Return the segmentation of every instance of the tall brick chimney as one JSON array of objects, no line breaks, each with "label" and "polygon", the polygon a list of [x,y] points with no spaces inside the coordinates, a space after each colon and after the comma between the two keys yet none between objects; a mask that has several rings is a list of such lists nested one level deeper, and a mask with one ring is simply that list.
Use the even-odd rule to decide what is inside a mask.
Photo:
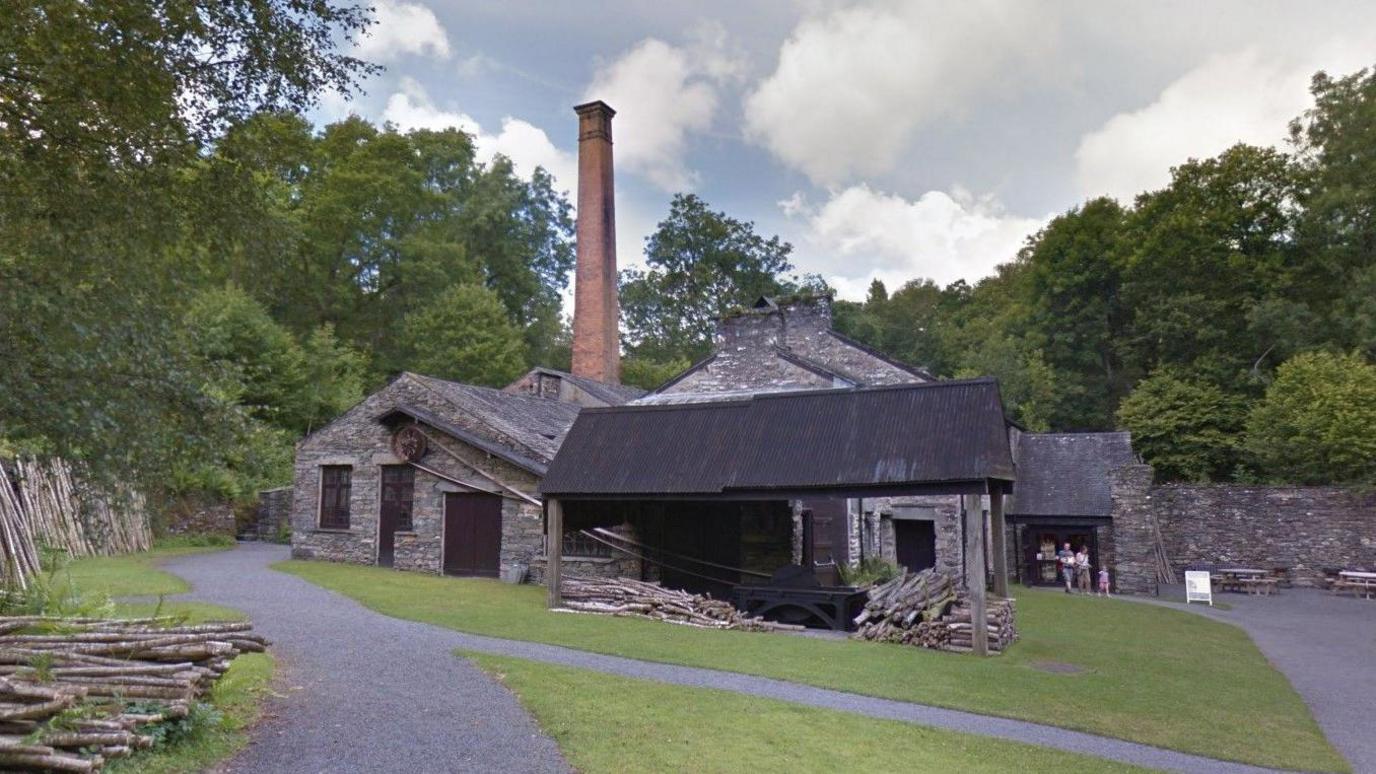
[{"label": "tall brick chimney", "polygon": [[603,102],[595,101],[574,107],[579,117],[579,167],[576,236],[575,302],[572,351],[572,374],[607,383],[619,383],[620,373],[619,348],[619,310],[617,286],[611,121],[615,111]]}]

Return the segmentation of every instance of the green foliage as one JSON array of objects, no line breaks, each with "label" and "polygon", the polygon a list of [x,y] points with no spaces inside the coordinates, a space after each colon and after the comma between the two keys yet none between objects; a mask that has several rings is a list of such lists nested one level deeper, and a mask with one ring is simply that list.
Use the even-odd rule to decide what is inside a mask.
[{"label": "green foliage", "polygon": [[881,558],[870,556],[853,565],[845,564],[838,564],[838,570],[842,581],[845,585],[857,587],[866,587],[887,582],[897,577],[902,573],[902,569],[896,565]]},{"label": "green foliage", "polygon": [[669,214],[646,241],[646,269],[623,269],[620,279],[620,304],[623,321],[623,341],[629,354],[662,363],[682,358],[694,362],[709,353],[716,318],[734,308],[748,306],[762,295],[774,296],[794,293],[805,287],[823,291],[824,285],[814,278],[800,282],[781,276],[794,268],[788,260],[793,247],[776,236],[767,239],[755,233],[754,225],[711,210],[706,202],[692,194],[677,194],[671,202]]},{"label": "green foliage", "polygon": [[633,356],[623,359],[621,366],[621,380],[623,384],[639,387],[648,390],[655,389],[692,365],[687,359],[677,358],[662,362],[640,357]]},{"label": "green foliage", "polygon": [[1242,442],[1242,430],[1246,415],[1246,402],[1209,383],[1183,377],[1170,370],[1163,370],[1140,382],[1119,408],[1117,416],[1121,427],[1133,433],[1133,446],[1146,462],[1154,466],[1158,477],[1164,480],[1210,481],[1224,480],[1237,469]]},{"label": "green foliage", "polygon": [[1324,352],[1300,354],[1280,366],[1275,380],[1248,416],[1246,446],[1263,475],[1273,480],[1312,484],[1347,483],[1376,484],[1376,366],[1356,354],[1340,355]]},{"label": "green foliage", "polygon": [[97,476],[158,482],[173,461],[216,443],[214,414],[189,357],[179,348],[177,304],[195,278],[188,214],[196,197],[232,199],[232,190],[195,188],[184,171],[224,128],[261,109],[305,109],[326,88],[349,92],[356,76],[371,69],[336,50],[365,29],[367,13],[356,5],[261,0],[78,3],[60,0],[0,5],[0,169],[0,363],[0,434],[18,443],[84,461]]},{"label": "green foliage", "polygon": [[[166,746],[186,743],[200,736],[219,728],[224,723],[224,714],[212,704],[198,701],[192,704],[187,714],[180,717],[171,717],[160,722],[139,727],[140,733],[152,737],[152,746],[155,750]],[[168,711],[168,707],[156,701],[126,701],[126,712],[136,714],[161,714]]]},{"label": "green foliage", "polygon": [[219,547],[233,547],[236,543],[235,538],[221,534],[183,534],[181,535],[170,535],[157,538],[154,543],[154,549],[159,550],[172,550],[188,548]]},{"label": "green foliage", "polygon": [[509,322],[505,309],[496,294],[478,285],[454,285],[426,306],[407,316],[401,326],[410,348],[407,360],[410,368],[428,375],[471,383],[495,386],[505,385],[522,373],[526,366],[525,346],[518,329]]}]

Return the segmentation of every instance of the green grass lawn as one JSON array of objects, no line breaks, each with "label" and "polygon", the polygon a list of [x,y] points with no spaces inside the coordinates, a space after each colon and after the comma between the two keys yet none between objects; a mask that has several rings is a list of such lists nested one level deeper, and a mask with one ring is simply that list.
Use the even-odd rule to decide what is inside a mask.
[{"label": "green grass lawn", "polygon": [[103,594],[112,597],[174,595],[190,591],[190,586],[181,578],[156,568],[156,563],[175,556],[226,549],[227,545],[188,545],[175,543],[170,545],[162,545],[148,552],[110,557],[95,557],[73,560],[57,572],[58,582],[66,582],[69,578],[73,587],[83,594],[92,595]]},{"label": "green grass lawn", "polygon": [[[384,614],[485,635],[550,643],[601,653],[754,674],[880,697],[919,702],[1051,724],[1214,757],[1284,768],[1346,772],[1347,764],[1326,740],[1301,699],[1240,629],[1182,611],[1118,600],[1028,592],[1018,599],[1020,642],[1003,656],[982,659],[894,645],[684,627],[643,620],[551,612],[544,609],[545,590],[532,586],[511,586],[492,580],[448,578],[332,563],[289,561],[275,567],[351,597]],[[1073,665],[1085,671],[1077,674],[1052,673],[1038,666],[1048,662]]]},{"label": "green grass lawn", "polygon": [[512,658],[463,653],[512,689],[577,770],[591,774],[606,772],[750,772],[754,774],[845,771],[884,772],[1070,772],[1132,772],[1140,769],[1095,758],[1028,745],[708,689],[683,687]]}]

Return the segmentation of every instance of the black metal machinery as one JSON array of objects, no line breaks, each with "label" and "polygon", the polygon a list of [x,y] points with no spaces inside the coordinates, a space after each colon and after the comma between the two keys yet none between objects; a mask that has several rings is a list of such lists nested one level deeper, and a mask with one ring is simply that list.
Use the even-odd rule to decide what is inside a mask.
[{"label": "black metal machinery", "polygon": [[768,583],[737,585],[733,591],[733,604],[746,613],[782,623],[800,624],[813,628],[827,628],[837,631],[849,631],[866,600],[866,591],[852,587],[823,586],[819,584],[813,571],[798,565],[787,565],[774,572]]}]

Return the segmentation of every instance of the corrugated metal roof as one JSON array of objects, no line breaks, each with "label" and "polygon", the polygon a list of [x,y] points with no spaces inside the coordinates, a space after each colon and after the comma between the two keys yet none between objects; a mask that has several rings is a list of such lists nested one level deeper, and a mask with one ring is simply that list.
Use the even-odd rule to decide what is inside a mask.
[{"label": "corrugated metal roof", "polygon": [[1112,512],[1111,495],[1111,475],[1113,470],[1136,461],[1131,445],[1131,435],[1125,432],[1104,433],[1022,433],[1018,441],[1017,482],[1009,514],[1013,516],[1085,516],[1110,517]]},{"label": "corrugated metal roof", "polygon": [[574,424],[542,482],[542,492],[553,495],[708,495],[790,489],[856,490],[869,487],[1013,479],[1013,467],[997,384],[992,378],[863,389],[823,390],[753,396],[744,400],[660,406],[635,405],[584,410]]}]

